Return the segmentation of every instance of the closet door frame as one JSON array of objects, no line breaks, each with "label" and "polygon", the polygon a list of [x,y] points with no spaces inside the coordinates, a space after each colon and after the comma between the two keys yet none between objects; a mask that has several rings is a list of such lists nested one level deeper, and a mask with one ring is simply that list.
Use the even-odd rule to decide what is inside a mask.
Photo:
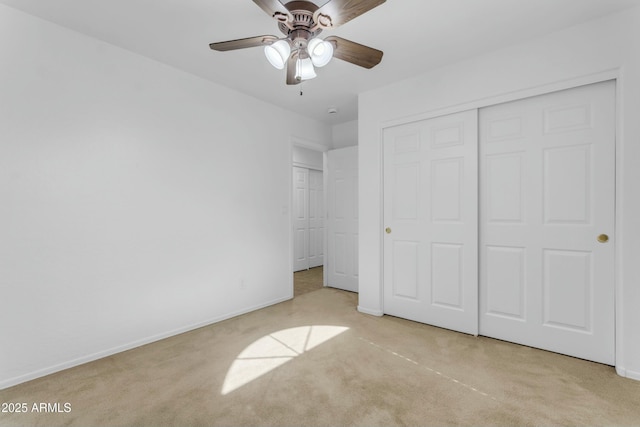
[{"label": "closet door frame", "polygon": [[[591,84],[614,80],[616,85],[616,110],[618,115],[616,119],[615,132],[617,136],[615,146],[616,169],[615,174],[615,228],[613,239],[615,263],[614,291],[615,329],[615,364],[618,374],[626,377],[625,371],[617,368],[625,363],[622,359],[624,352],[624,338],[622,332],[623,324],[623,293],[621,276],[623,271],[620,261],[623,257],[622,238],[624,227],[622,219],[622,189],[624,185],[621,168],[621,144],[619,139],[622,134],[622,125],[619,114],[623,107],[623,91],[624,81],[621,77],[621,69],[614,69],[601,72],[550,83],[482,98],[423,113],[407,115],[397,119],[381,122],[378,129],[379,139],[378,149],[380,161],[379,167],[380,173],[379,200],[383,200],[384,194],[382,182],[384,151],[383,136],[385,129],[421,120],[430,119],[474,109],[479,109],[499,104],[547,94]],[[378,214],[378,248],[379,264],[377,298],[379,309],[357,306],[360,312],[377,316],[384,316],[384,250],[384,205],[380,202]]]}]

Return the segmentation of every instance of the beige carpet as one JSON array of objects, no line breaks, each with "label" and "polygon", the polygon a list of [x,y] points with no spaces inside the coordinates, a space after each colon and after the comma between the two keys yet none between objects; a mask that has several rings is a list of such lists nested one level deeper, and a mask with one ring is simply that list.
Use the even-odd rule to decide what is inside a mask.
[{"label": "beige carpet", "polygon": [[310,292],[318,290],[323,288],[323,266],[297,272],[294,273],[294,296],[298,296]]},{"label": "beige carpet", "polygon": [[71,404],[71,413],[0,414],[1,426],[95,426],[112,425],[133,426],[262,425],[287,426],[317,425],[326,426],[357,425],[640,425],[640,383],[618,377],[610,367],[486,338],[478,338],[390,317],[373,317],[356,312],[357,294],[325,288],[274,306],[8,389],[0,392],[0,402],[55,402]]}]

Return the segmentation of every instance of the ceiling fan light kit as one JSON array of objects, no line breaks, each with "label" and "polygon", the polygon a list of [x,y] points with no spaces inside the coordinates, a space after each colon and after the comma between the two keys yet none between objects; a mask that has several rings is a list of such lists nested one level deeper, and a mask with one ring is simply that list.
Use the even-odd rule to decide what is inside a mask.
[{"label": "ceiling fan light kit", "polygon": [[315,72],[311,58],[306,58],[302,59],[298,57],[296,64],[296,70],[295,79],[300,81],[309,80],[318,76]]},{"label": "ceiling fan light kit", "polygon": [[217,51],[226,51],[251,47],[264,46],[264,51],[269,63],[277,69],[287,69],[286,83],[290,85],[317,77],[314,67],[324,67],[334,57],[365,68],[372,68],[381,61],[384,52],[333,35],[324,39],[316,37],[325,29],[333,29],[359,16],[385,2],[387,0],[330,0],[320,7],[309,1],[290,1],[283,5],[279,0],[252,0],[278,22],[279,29],[287,37],[281,38],[271,35],[259,36],[210,44],[210,48]]},{"label": "ceiling fan light kit", "polygon": [[289,57],[291,50],[289,43],[286,40],[282,39],[270,45],[265,46],[265,54],[267,58],[271,65],[278,69],[284,69],[285,64]]},{"label": "ceiling fan light kit", "polygon": [[310,40],[307,48],[313,63],[316,67],[322,67],[328,64],[332,58],[334,49],[331,43],[318,38],[313,38],[315,39]]}]

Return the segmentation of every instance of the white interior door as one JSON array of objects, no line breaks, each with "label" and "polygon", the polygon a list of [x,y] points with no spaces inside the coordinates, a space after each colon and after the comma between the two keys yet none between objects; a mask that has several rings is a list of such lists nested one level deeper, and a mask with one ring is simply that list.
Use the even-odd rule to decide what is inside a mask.
[{"label": "white interior door", "polygon": [[324,211],[323,172],[294,166],[293,171],[293,205],[294,213],[293,217],[294,249],[293,271],[299,271],[323,265],[324,251]]},{"label": "white interior door", "polygon": [[305,168],[293,167],[293,210],[294,208],[293,221],[294,250],[293,271],[299,271],[309,269],[309,170]]},{"label": "white interior door", "polygon": [[333,150],[327,152],[328,187],[327,192],[327,204],[328,258],[325,264],[325,273],[327,277],[327,285],[333,287],[354,292],[358,292],[358,152],[357,147],[349,147],[341,149]]},{"label": "white interior door", "polygon": [[309,170],[309,223],[308,227],[309,231],[309,247],[308,252],[309,268],[317,267],[323,265],[324,236],[324,205],[323,174],[321,171]]},{"label": "white interior door", "polygon": [[478,252],[477,127],[477,110],[465,112],[384,129],[384,259],[384,313],[472,334],[478,334]]},{"label": "white interior door", "polygon": [[614,236],[615,176],[615,82],[606,82],[481,109],[480,115],[481,222],[480,243],[481,272],[480,311],[480,334],[608,364],[614,365],[614,246],[612,242],[599,243],[598,235]]}]

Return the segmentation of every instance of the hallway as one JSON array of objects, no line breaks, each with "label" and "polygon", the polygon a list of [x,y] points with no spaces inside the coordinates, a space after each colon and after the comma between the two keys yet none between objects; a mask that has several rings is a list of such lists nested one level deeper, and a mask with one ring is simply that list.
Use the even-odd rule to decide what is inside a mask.
[{"label": "hallway", "polygon": [[318,290],[323,288],[323,266],[319,266],[311,269],[299,271],[294,273],[294,297],[296,297],[306,293]]}]

